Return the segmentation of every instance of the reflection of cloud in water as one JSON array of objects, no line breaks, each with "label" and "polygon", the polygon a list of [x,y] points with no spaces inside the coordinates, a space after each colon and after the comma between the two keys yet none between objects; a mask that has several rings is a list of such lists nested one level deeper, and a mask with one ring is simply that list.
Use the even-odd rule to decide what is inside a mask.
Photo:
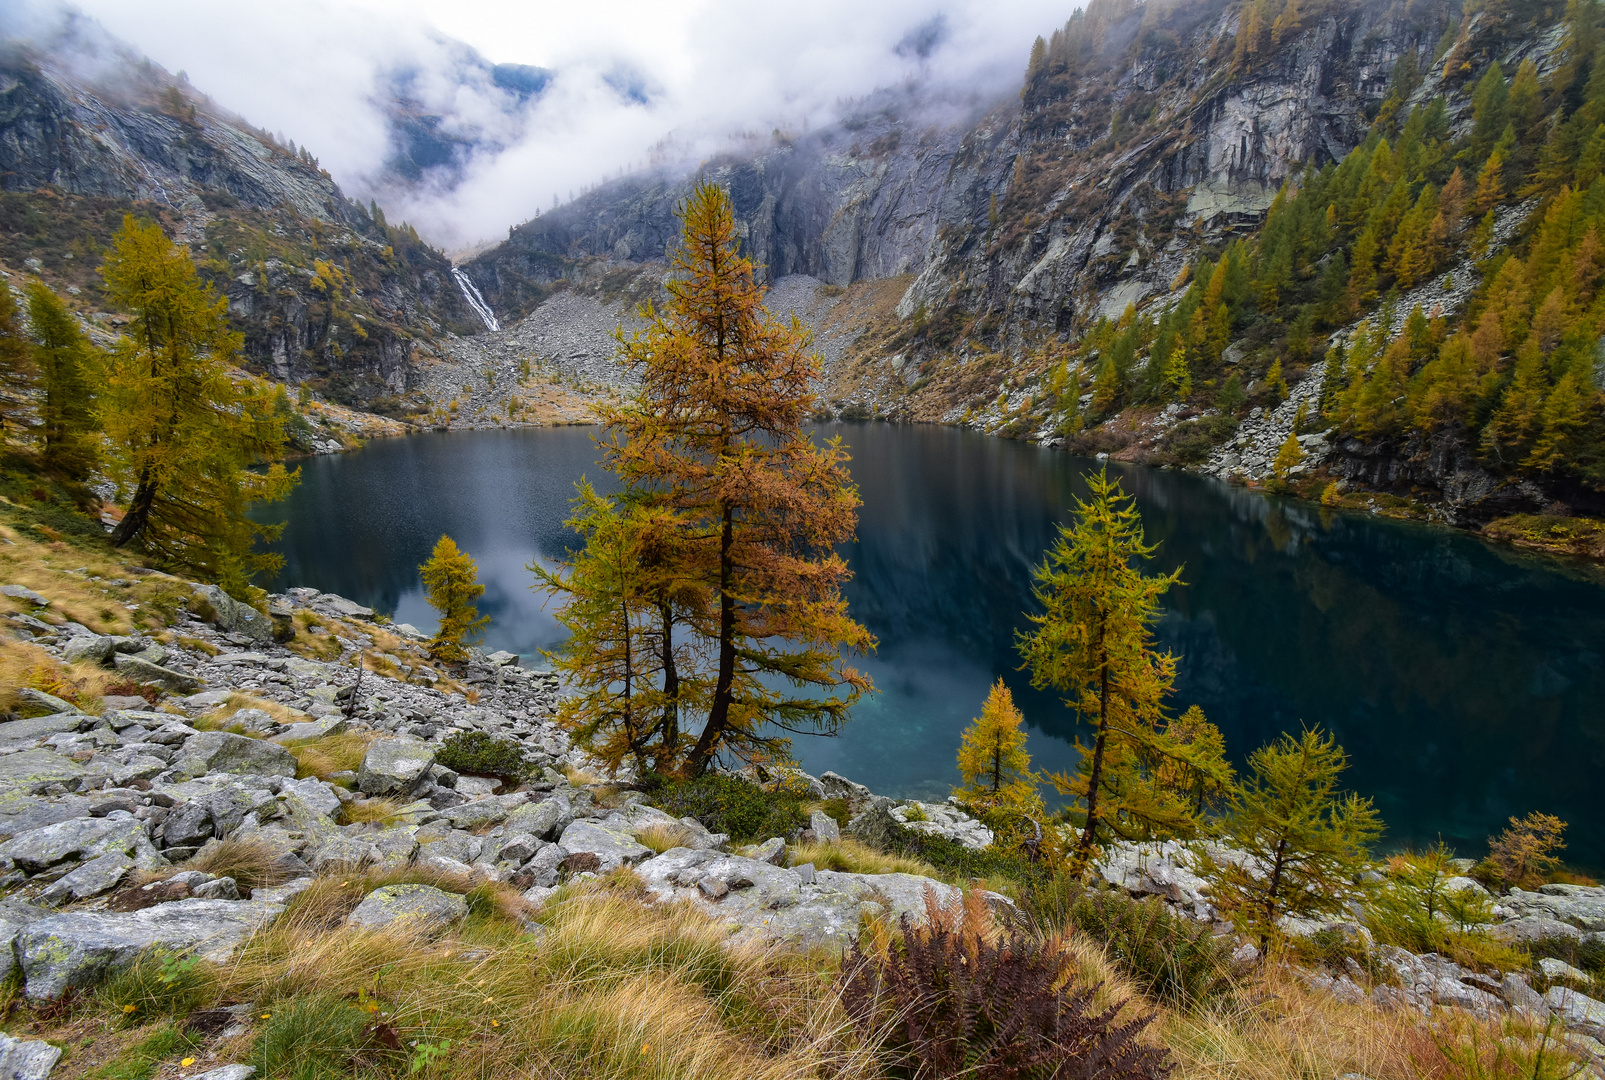
[{"label": "reflection of cloud in water", "polygon": [[[943,801],[959,781],[956,760],[961,733],[977,714],[995,673],[971,657],[959,654],[947,642],[931,639],[901,642],[876,656],[859,659],[857,665],[873,679],[877,692],[854,707],[850,721],[839,738],[797,738],[794,748],[803,767],[813,774],[832,769],[868,785],[872,790],[931,801]],[[1028,744],[1035,768],[1072,768],[1076,756],[1066,743],[1034,732]],[[1004,679],[1017,694],[1027,689],[1025,675],[1017,673]]]}]

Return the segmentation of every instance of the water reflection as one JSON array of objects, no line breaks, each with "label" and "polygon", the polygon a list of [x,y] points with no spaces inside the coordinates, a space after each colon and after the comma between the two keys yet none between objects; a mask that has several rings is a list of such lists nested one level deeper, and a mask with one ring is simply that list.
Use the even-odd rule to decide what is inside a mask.
[{"label": "water reflection", "polygon": [[[1605,829],[1591,785],[1605,761],[1602,709],[1605,588],[1552,562],[1513,555],[1446,531],[1328,513],[1182,474],[1123,467],[1125,487],[1136,494],[1151,540],[1162,543],[1153,568],[1184,566],[1184,586],[1172,591],[1158,635],[1182,657],[1176,704],[1199,703],[1224,730],[1235,758],[1301,722],[1332,728],[1353,756],[1352,784],[1377,799],[1393,842],[1445,839],[1471,852],[1510,815],[1541,808],[1571,821],[1571,859],[1605,866]],[[1036,448],[933,427],[845,426],[864,503],[848,595],[852,610],[882,642],[865,664],[881,693],[861,703],[842,738],[799,742],[798,753],[812,772],[834,767],[888,793],[940,797],[951,787],[958,736],[996,676],[1012,685],[1034,730],[1031,749],[1040,765],[1069,768],[1074,720],[1052,696],[1030,691],[1012,645],[1030,602],[1030,577],[1092,463]],[[577,476],[605,479],[586,428],[541,431],[439,434],[376,442],[358,454],[309,461],[290,507],[282,580],[340,592],[426,629],[433,625],[415,571],[443,531],[478,558],[487,590],[483,609],[494,618],[486,644],[528,654],[557,642],[557,626],[528,587],[525,563],[559,556],[570,538],[560,526]]]}]

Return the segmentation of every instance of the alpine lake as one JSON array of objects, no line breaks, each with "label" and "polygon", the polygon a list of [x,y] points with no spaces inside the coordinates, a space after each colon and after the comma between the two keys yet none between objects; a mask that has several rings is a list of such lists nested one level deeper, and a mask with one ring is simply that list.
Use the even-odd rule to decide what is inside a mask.
[{"label": "alpine lake", "polygon": [[[1345,786],[1374,799],[1387,826],[1386,847],[1446,842],[1474,857],[1509,816],[1540,810],[1568,820],[1568,863],[1605,869],[1605,575],[1598,567],[1496,547],[1456,531],[1330,511],[1180,472],[1110,464],[1141,511],[1149,542],[1159,544],[1149,571],[1183,570],[1155,630],[1161,645],[1179,656],[1174,708],[1198,704],[1221,729],[1235,763],[1279,734],[1311,724],[1333,732],[1352,758]],[[843,436],[862,500],[857,540],[843,551],[854,572],[846,591],[851,611],[880,641],[876,653],[856,661],[875,681],[838,738],[798,738],[796,758],[812,774],[834,769],[882,794],[940,802],[957,781],[957,743],[996,678],[1006,681],[1027,718],[1035,767],[1072,769],[1079,721],[1054,694],[1031,690],[1014,645],[1033,607],[1032,574],[1099,463],[1026,444],[936,426],[822,425],[815,437]],[[297,585],[338,593],[428,632],[435,624],[417,573],[438,537],[448,533],[477,560],[490,622],[483,646],[520,653],[526,666],[541,667],[563,633],[525,566],[559,559],[576,539],[563,525],[579,477],[609,487],[591,427],[427,434],[373,442],[358,452],[303,460],[300,484],[287,503],[264,508],[264,519],[288,521],[276,548],[286,561],[270,590]]]}]

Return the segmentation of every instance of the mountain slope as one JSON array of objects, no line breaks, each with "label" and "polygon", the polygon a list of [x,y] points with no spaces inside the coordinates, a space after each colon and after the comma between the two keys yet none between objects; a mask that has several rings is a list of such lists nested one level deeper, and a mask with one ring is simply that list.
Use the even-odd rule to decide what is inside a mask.
[{"label": "mountain slope", "polygon": [[[707,161],[695,177],[630,176],[525,225],[467,265],[499,313],[528,312],[564,281],[626,276],[661,260],[674,235],[673,208],[691,183],[706,176],[730,188],[753,252],[776,278],[801,272],[848,291],[832,319],[852,308],[854,342],[831,372],[828,395],[840,413],[955,422],[1264,480],[1297,419],[1305,446],[1299,473],[1436,501],[1449,519],[1475,521],[1515,509],[1594,510],[1602,480],[1590,472],[1601,408],[1598,378],[1572,382],[1574,440],[1547,460],[1485,443],[1485,427],[1512,381],[1527,323],[1480,363],[1485,387],[1437,420],[1406,412],[1382,426],[1337,402],[1338,383],[1361,385],[1419,301],[1432,335],[1420,335],[1399,377],[1414,379],[1463,324],[1469,334],[1507,252],[1521,257],[1564,186],[1593,182],[1573,169],[1588,152],[1600,6],[1505,3],[1256,0],[1186,4],[1100,0],[1034,48],[1020,97],[944,118],[917,88],[879,94],[831,129],[787,138],[747,158]],[[1597,341],[1590,288],[1566,298],[1568,325]],[[1538,415],[1566,372],[1551,359],[1527,412]],[[896,307],[868,300],[869,289],[898,291]],[[1406,258],[1395,241],[1411,228],[1421,235]],[[1307,410],[1274,408],[1296,390]],[[1491,190],[1478,187],[1497,152]],[[1350,371],[1358,333],[1363,371]]]},{"label": "mountain slope", "polygon": [[415,348],[431,354],[444,331],[472,332],[480,327],[451,277],[449,261],[406,228],[388,227],[380,213],[351,202],[314,160],[210,104],[192,88],[80,23],[69,23],[56,39],[40,43],[7,42],[0,46],[0,257],[15,268],[32,259],[48,282],[98,298],[98,255],[126,212],[152,216],[194,251],[203,272],[229,300],[231,314],[243,332],[248,366],[286,382],[307,383],[344,402],[372,406],[406,392]]}]

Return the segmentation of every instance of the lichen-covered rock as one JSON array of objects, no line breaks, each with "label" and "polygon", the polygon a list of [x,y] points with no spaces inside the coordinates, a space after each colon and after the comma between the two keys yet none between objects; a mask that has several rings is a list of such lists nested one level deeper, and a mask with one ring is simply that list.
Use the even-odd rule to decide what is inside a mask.
[{"label": "lichen-covered rock", "polygon": [[560,794],[555,794],[540,802],[521,806],[512,812],[505,823],[506,829],[510,832],[528,833],[542,839],[555,839],[573,820],[573,810],[569,798]]},{"label": "lichen-covered rock", "polygon": [[839,843],[841,838],[840,827],[836,820],[820,810],[814,810],[810,816],[810,827],[814,832],[819,843],[826,844]]},{"label": "lichen-covered rock", "polygon": [[409,793],[419,786],[435,760],[435,752],[429,745],[417,739],[397,737],[378,739],[369,746],[358,772],[358,788],[366,794],[386,796]]},{"label": "lichen-covered rock", "polygon": [[0,1080],[46,1080],[63,1053],[61,1049],[41,1040],[22,1040],[0,1032]]},{"label": "lichen-covered rock", "polygon": [[86,899],[112,891],[136,865],[134,859],[121,852],[112,852],[89,860],[51,884],[44,893],[44,900],[55,903]]},{"label": "lichen-covered rock", "polygon": [[[1158,896],[1180,907],[1192,917],[1204,921],[1213,921],[1215,912],[1207,897],[1206,882],[1195,872],[1193,850],[1178,841],[1133,843],[1118,841],[1108,846],[1096,869],[1106,882],[1135,896]],[[1232,858],[1235,854],[1211,845],[1206,850],[1215,858]]]},{"label": "lichen-covered rock", "polygon": [[130,854],[150,844],[142,823],[126,812],[116,812],[104,818],[74,818],[23,833],[0,845],[0,858],[9,859],[26,872],[37,873],[70,860],[82,861],[111,853]]},{"label": "lichen-covered rock", "polygon": [[957,901],[959,890],[931,879],[907,874],[864,875],[817,871],[809,882],[798,871],[735,855],[675,847],[635,868],[656,901],[690,901],[729,927],[734,941],[778,942],[805,949],[819,947],[840,950],[856,939],[865,917],[898,919],[905,914],[917,922],[925,918],[927,890],[943,905]]},{"label": "lichen-covered rock", "polygon": [[25,977],[25,995],[32,1000],[55,1000],[71,988],[89,988],[132,962],[141,952],[156,947],[197,954],[210,961],[224,963],[247,936],[270,925],[284,909],[281,905],[263,902],[185,899],[126,914],[103,912],[74,912],[57,915],[30,924],[17,937],[16,950]]},{"label": "lichen-covered rock", "polygon": [[0,723],[0,746],[30,746],[52,735],[76,731],[87,719],[84,714],[75,712],[60,712],[38,717],[26,718]]},{"label": "lichen-covered rock", "polygon": [[193,1076],[190,1080],[249,1080],[257,1074],[256,1067],[243,1064],[230,1064]]},{"label": "lichen-covered rock", "polygon": [[298,768],[295,757],[283,747],[260,739],[253,739],[228,732],[199,732],[184,743],[182,753],[174,762],[173,769],[181,776],[196,777],[217,773],[248,774],[263,776],[294,777]]},{"label": "lichen-covered rock", "polygon": [[1565,987],[1551,987],[1544,996],[1544,1000],[1554,1014],[1560,1018],[1567,1031],[1580,1033],[1595,1038],[1605,1038],[1605,1004],[1575,990]]},{"label": "lichen-covered rock", "polygon": [[116,654],[114,661],[115,670],[138,684],[155,686],[173,693],[190,694],[199,690],[203,684],[193,676],[168,668],[136,655]]},{"label": "lichen-covered rock", "polygon": [[70,787],[75,786],[84,773],[83,767],[68,758],[45,749],[33,749],[0,757],[0,790],[16,789],[26,793],[36,793],[41,789],[53,784],[62,784]]},{"label": "lichen-covered rock", "polygon": [[467,902],[463,896],[422,884],[402,884],[381,887],[368,894],[347,919],[350,925],[368,929],[403,927],[420,932],[430,932],[442,930],[463,920],[467,914]]},{"label": "lichen-covered rock", "polygon": [[1544,884],[1536,893],[1514,888],[1499,901],[1499,906],[1507,917],[1514,919],[1534,917],[1568,923],[1585,931],[1605,931],[1605,887],[1591,887],[1560,883]]},{"label": "lichen-covered rock", "polygon": [[97,635],[84,635],[73,638],[62,646],[62,659],[68,663],[87,661],[103,665],[111,662],[116,650],[116,640],[113,636]]},{"label": "lichen-covered rock", "polygon": [[194,585],[195,595],[209,605],[212,611],[211,622],[221,630],[246,637],[256,644],[262,646],[272,645],[274,638],[272,622],[268,616],[236,600],[216,585]]},{"label": "lichen-covered rock", "polygon": [[993,832],[981,822],[951,803],[927,803],[912,801],[890,809],[891,815],[905,827],[911,830],[952,840],[975,851],[991,846],[994,840]]},{"label": "lichen-covered rock", "polygon": [[592,853],[598,857],[601,872],[608,872],[622,865],[633,865],[652,856],[653,851],[636,841],[626,822],[615,816],[601,822],[582,819],[573,821],[562,833],[559,843],[571,853]]}]

